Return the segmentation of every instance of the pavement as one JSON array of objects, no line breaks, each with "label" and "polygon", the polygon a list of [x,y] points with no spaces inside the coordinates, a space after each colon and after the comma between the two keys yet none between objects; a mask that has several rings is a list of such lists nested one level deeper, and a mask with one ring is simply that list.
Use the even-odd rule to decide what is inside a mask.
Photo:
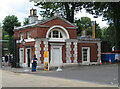
[{"label": "pavement", "polygon": [[[35,75],[38,74],[47,74],[56,72],[55,70],[47,71],[41,70],[37,70],[37,72],[31,72],[31,69],[29,68],[25,69],[27,68],[15,68],[7,67],[3,67],[1,71],[0,69],[0,74],[2,70],[2,87],[118,87],[115,85],[103,84],[87,81],[72,79],[68,79],[60,77],[47,76],[39,75]],[[66,68],[67,70],[67,67]]]}]

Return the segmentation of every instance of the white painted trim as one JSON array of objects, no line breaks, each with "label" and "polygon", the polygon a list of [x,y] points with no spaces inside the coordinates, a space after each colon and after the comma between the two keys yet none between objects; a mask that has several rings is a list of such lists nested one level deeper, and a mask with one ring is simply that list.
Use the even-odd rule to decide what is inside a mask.
[{"label": "white painted trim", "polygon": [[[34,38],[30,38],[28,39],[24,39],[25,42],[32,42],[36,40]],[[16,43],[21,43],[22,40],[17,40]]]},{"label": "white painted trim", "polygon": [[98,63],[100,63],[101,55],[101,43],[99,43],[101,42],[97,43],[98,48],[97,49],[98,55],[97,53],[98,61],[97,59]]},{"label": "white painted trim", "polygon": [[20,26],[18,27],[14,26],[14,31],[24,28],[31,26],[33,26],[37,24],[38,23],[31,23],[33,24],[29,24],[24,26]]},{"label": "white painted trim", "polygon": [[[19,60],[20,58],[19,62],[21,67],[23,67],[24,61],[24,48],[19,48]],[[21,59],[21,55],[23,55],[23,60]],[[21,50],[23,50],[23,54],[21,54]]]},{"label": "white painted trim", "polygon": [[[90,47],[82,47],[82,64],[87,65],[91,64],[90,63]],[[87,62],[83,61],[83,49],[88,49],[87,52],[88,56],[87,54],[87,61],[85,61]]]},{"label": "white painted trim", "polygon": [[25,64],[26,62],[26,67],[28,67],[28,59],[27,54],[27,50],[30,49],[30,68],[31,66],[31,48],[26,48],[25,51],[25,55],[26,59]]},{"label": "white painted trim", "polygon": [[56,26],[53,26],[47,31],[46,38],[49,38],[49,32],[54,28],[62,28],[60,29],[64,30],[65,34],[66,32],[67,38],[68,39],[69,39],[69,35],[67,30],[62,26],[58,25],[54,25]]},{"label": "white painted trim", "polygon": [[61,39],[57,38],[59,39],[53,38],[51,40],[51,38],[47,41],[56,42],[65,42],[65,39]]}]

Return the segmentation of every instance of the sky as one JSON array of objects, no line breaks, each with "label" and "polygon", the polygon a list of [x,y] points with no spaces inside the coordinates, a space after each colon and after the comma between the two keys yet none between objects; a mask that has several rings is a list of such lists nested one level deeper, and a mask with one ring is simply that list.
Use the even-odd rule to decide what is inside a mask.
[{"label": "sky", "polygon": [[[30,14],[29,13],[30,9],[35,8],[33,9],[37,9],[37,15],[40,17],[37,19],[41,19],[41,16],[39,15],[40,9],[41,8],[35,7],[33,2],[29,2],[29,0],[2,0],[1,4],[0,5],[0,22],[1,24],[3,20],[6,16],[10,15],[14,15],[17,16],[17,17],[19,21],[19,22],[23,23],[25,17],[26,19]],[[108,27],[107,22],[108,21],[102,21],[102,17],[94,18],[92,17],[94,16],[88,13],[86,13],[86,11],[84,9],[80,12],[79,12],[74,16],[78,19],[82,17],[87,17],[91,18],[92,21],[96,21],[102,29],[102,27]]]}]

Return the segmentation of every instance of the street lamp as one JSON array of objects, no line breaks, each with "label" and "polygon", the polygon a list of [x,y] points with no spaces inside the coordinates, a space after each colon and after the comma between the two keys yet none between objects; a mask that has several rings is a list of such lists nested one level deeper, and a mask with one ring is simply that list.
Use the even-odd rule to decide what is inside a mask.
[{"label": "street lamp", "polygon": [[24,47],[25,43],[24,38],[21,42]]}]

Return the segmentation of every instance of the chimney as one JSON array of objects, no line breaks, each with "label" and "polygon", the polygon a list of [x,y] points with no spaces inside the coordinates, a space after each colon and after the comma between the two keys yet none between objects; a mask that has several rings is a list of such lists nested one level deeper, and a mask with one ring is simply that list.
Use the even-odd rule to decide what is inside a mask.
[{"label": "chimney", "polygon": [[86,29],[82,29],[82,36],[80,37],[86,37]]},{"label": "chimney", "polygon": [[32,8],[30,11],[29,22],[29,23],[33,23],[37,21],[38,20],[37,11],[37,10]]}]

